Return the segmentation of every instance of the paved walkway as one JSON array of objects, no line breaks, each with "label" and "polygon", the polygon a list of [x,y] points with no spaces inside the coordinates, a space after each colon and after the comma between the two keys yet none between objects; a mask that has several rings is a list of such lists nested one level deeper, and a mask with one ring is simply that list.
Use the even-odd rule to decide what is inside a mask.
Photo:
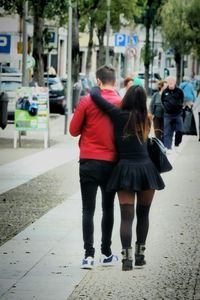
[{"label": "paved walkway", "polygon": [[[200,229],[198,221],[194,224],[191,219],[185,219],[185,223],[191,230],[193,236],[185,236],[187,232],[181,213],[188,218],[188,211],[184,213],[185,206],[188,206],[189,212],[196,222],[199,208],[196,203],[196,199],[200,199],[199,184],[199,176],[200,166],[199,149],[200,145],[195,137],[185,137],[180,154],[173,153],[170,158],[174,166],[175,170],[163,176],[167,187],[161,198],[161,191],[156,195],[155,204],[152,208],[152,232],[147,259],[151,261],[145,272],[139,271],[138,276],[133,272],[121,272],[121,263],[109,270],[98,266],[93,272],[80,270],[79,265],[82,258],[81,217],[81,204],[79,191],[31,225],[12,239],[0,247],[0,300],[24,300],[35,299],[40,300],[95,299],[146,299],[150,300],[165,299],[191,299],[200,299],[199,277],[196,276],[198,269],[199,239],[191,248],[191,253],[196,255],[191,265],[190,255],[187,262],[194,268],[194,282],[186,282],[193,287],[190,293],[183,292],[184,287],[177,284],[180,294],[172,287],[163,286],[165,296],[154,297],[156,289],[160,292],[158,284],[161,279],[161,286],[167,277],[167,282],[172,283],[169,277],[173,278],[173,273],[176,274],[176,267],[180,268],[179,274],[185,271],[182,261],[183,255],[180,245],[186,244],[185,255],[189,255],[187,248]],[[36,153],[0,166],[0,193],[26,182],[42,173],[78,156],[76,144],[69,138],[65,144],[61,143],[49,149],[40,151]],[[113,252],[120,256],[120,244],[118,231],[120,219],[118,205],[116,203],[115,214],[115,224],[113,234]],[[96,248],[99,249],[100,223],[101,214],[100,201],[98,202],[95,218],[95,240]],[[163,271],[157,272],[162,265],[164,255],[166,256]],[[182,257],[176,256],[176,247]],[[167,258],[173,256],[173,262],[169,262]],[[189,298],[185,298],[177,295],[190,295]],[[138,285],[138,291],[134,295],[133,286],[135,290]],[[179,224],[178,238],[176,234],[176,229]],[[129,283],[134,279],[136,286]],[[153,279],[152,270],[157,273]],[[170,248],[169,244],[174,244],[175,248]],[[192,212],[192,207],[193,203],[196,210]],[[169,273],[168,263],[172,266]],[[150,284],[155,281],[152,290]],[[148,289],[144,289],[147,282]],[[97,258],[100,253],[97,249]],[[183,234],[185,240],[181,241]],[[141,283],[141,278],[146,281]],[[188,200],[192,200],[189,205]],[[111,288],[107,283],[111,283]],[[155,251],[158,247],[159,251]]]}]

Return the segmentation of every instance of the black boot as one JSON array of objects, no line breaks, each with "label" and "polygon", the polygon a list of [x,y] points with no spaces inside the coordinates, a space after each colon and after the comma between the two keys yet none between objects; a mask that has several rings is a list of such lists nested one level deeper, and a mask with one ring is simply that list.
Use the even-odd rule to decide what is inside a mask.
[{"label": "black boot", "polygon": [[135,267],[143,267],[146,263],[144,253],[145,249],[146,249],[144,244],[137,244],[136,242],[135,247]]},{"label": "black boot", "polygon": [[129,248],[122,249],[122,271],[128,271],[133,269],[132,260],[133,262],[132,255],[132,248],[133,247]]}]

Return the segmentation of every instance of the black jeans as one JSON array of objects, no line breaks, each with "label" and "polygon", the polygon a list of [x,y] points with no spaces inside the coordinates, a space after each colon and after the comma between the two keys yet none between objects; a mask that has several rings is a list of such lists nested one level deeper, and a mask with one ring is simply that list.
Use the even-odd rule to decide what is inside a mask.
[{"label": "black jeans", "polygon": [[171,149],[172,145],[172,141],[174,132],[175,132],[175,146],[180,146],[178,145],[182,142],[183,122],[182,113],[178,114],[180,115],[176,115],[164,114],[164,144],[166,148]]},{"label": "black jeans", "polygon": [[89,159],[81,159],[80,162],[79,175],[80,173],[80,181],[82,200],[82,223],[83,237],[85,253],[85,257],[91,256],[94,257],[95,249],[93,245],[94,241],[94,223],[93,221],[96,203],[96,196],[98,187],[100,187],[102,195],[102,215],[101,228],[102,232],[101,245],[101,253],[107,256],[111,256],[111,240],[112,232],[114,221],[114,201],[115,193],[111,193],[106,191],[106,186],[114,166],[114,163],[106,161]]}]

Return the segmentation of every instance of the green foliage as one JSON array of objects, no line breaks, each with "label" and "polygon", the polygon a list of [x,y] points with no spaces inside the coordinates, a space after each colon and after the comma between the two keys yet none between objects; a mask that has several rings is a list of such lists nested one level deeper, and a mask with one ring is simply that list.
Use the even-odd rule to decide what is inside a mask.
[{"label": "green foliage", "polygon": [[200,9],[200,1],[198,0],[191,0],[188,5],[187,7],[186,14],[186,20],[188,24],[189,30],[188,34],[188,38],[190,41],[192,45],[192,49],[195,55],[196,54],[200,59],[200,19],[199,15]]},{"label": "green foliage", "polygon": [[166,46],[173,48],[175,51],[181,54],[187,54],[191,48],[192,46],[191,40],[189,39],[190,33],[189,25],[187,21],[187,14],[186,14],[188,7],[188,1],[184,0],[168,0],[168,1],[163,7],[161,13],[162,27],[162,31],[164,35],[165,39]]},{"label": "green foliage", "polygon": [[0,7],[4,8],[5,11],[11,14],[16,12],[20,15],[22,15],[23,7],[23,2],[25,1],[21,0],[0,0]]},{"label": "green foliage", "polygon": [[[66,23],[66,17],[68,9],[68,0],[61,0],[63,1],[57,0],[29,0],[28,3],[29,10],[29,14],[34,14],[34,12],[41,17],[56,20],[61,20],[61,23],[63,23],[62,20]],[[23,5],[24,1],[22,0],[0,0],[0,7],[4,8],[6,12],[11,13],[17,13],[21,15],[23,10]]]},{"label": "green foliage", "polygon": [[[97,30],[101,30],[101,29],[105,30],[106,26],[106,18],[108,9],[106,0],[80,0],[78,6],[80,16],[80,20],[81,30],[84,30],[88,23],[88,19],[91,18],[94,20],[95,26]],[[111,25],[112,29],[118,31],[121,25],[120,22],[120,15],[122,15],[126,21],[133,21],[133,17],[141,12],[141,7],[137,6],[137,0],[131,0],[133,1],[126,0],[120,1],[122,0],[111,0],[110,12],[111,20]],[[140,0],[140,2],[144,2],[144,0]]]}]

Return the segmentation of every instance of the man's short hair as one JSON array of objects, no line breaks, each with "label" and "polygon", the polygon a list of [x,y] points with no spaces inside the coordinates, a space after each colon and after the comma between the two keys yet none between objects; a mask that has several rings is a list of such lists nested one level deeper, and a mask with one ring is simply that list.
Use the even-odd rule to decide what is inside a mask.
[{"label": "man's short hair", "polygon": [[104,65],[105,66],[101,66],[96,72],[96,78],[100,80],[102,83],[103,84],[110,84],[114,85],[116,80],[116,77],[115,70],[112,66]]},{"label": "man's short hair", "polygon": [[164,79],[167,81],[172,81],[176,82],[176,77],[172,76],[168,76],[168,77]]}]

